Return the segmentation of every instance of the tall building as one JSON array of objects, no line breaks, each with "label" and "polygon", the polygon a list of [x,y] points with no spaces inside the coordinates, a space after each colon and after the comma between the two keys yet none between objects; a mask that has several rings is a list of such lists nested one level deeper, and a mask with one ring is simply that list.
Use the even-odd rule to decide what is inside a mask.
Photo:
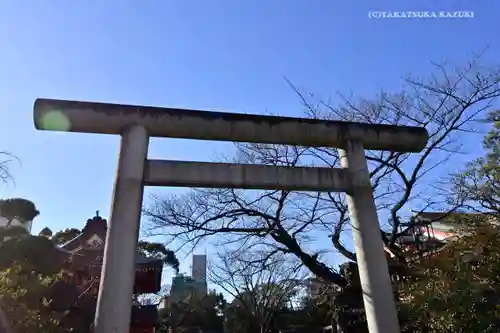
[{"label": "tall building", "polygon": [[206,267],[206,255],[193,255],[192,272],[191,276],[187,276],[180,274],[173,277],[170,293],[169,302],[173,302],[186,301],[190,298],[201,298],[207,294]]},{"label": "tall building", "polygon": [[200,299],[207,294],[207,288],[206,282],[194,280],[191,277],[180,274],[173,277],[170,291],[170,295],[168,299],[168,303],[181,302],[189,302],[190,299],[196,298]]},{"label": "tall building", "polygon": [[207,260],[207,256],[203,254],[204,255],[193,255],[192,270],[192,279],[196,281],[206,281]]}]

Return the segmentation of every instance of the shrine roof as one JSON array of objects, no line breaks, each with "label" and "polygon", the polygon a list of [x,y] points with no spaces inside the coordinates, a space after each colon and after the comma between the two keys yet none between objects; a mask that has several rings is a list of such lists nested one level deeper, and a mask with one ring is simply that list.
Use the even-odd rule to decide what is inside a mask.
[{"label": "shrine roof", "polygon": [[[103,256],[104,248],[102,247],[100,248],[93,248],[83,249],[79,251],[75,252],[68,251],[63,248],[59,248],[59,250],[64,252],[71,256],[71,260],[76,266],[92,264],[99,266],[102,265]],[[163,261],[160,259],[147,257],[138,252],[137,251],[136,260],[136,265],[141,266],[156,266],[159,268],[163,266]]]},{"label": "shrine roof", "polygon": [[[104,249],[107,230],[107,221],[101,218],[97,213],[95,217],[88,220],[85,226],[82,230],[80,234],[58,247],[59,250],[67,254],[75,256],[75,262],[86,263],[98,260],[102,260]],[[136,265],[163,266],[163,260],[160,259],[147,257],[137,251],[136,260]]]},{"label": "shrine roof", "polygon": [[59,245],[59,248],[62,249],[69,251],[76,245],[77,245],[87,236],[82,233],[80,233],[80,234],[63,244]]}]

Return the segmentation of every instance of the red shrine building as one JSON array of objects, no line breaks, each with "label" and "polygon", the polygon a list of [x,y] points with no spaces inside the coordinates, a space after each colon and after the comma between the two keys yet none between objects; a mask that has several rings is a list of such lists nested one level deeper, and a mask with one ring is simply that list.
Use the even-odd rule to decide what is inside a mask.
[{"label": "red shrine building", "polygon": [[[86,297],[81,297],[73,306],[79,308],[75,312],[85,320],[92,322],[95,312],[101,272],[107,228],[107,221],[101,218],[97,213],[95,217],[88,220],[80,234],[59,247],[67,258],[69,275],[75,280]],[[160,290],[163,261],[155,258],[148,258],[137,252],[135,276],[134,296],[147,293],[155,293]],[[140,305],[135,301],[131,313],[131,333],[154,333],[159,319],[156,305]]]},{"label": "red shrine building", "polygon": [[[489,217],[489,223],[498,224],[498,215],[494,214],[478,213],[466,213],[456,212],[452,213],[436,212],[421,212],[413,215],[413,225],[409,228],[401,232],[395,243],[401,250],[409,262],[416,261],[429,256],[436,255],[450,243],[450,240],[456,239],[457,235],[456,224],[452,220],[461,216],[467,216],[471,217],[478,216],[484,216]],[[385,248],[388,258],[394,256],[389,249]]]}]

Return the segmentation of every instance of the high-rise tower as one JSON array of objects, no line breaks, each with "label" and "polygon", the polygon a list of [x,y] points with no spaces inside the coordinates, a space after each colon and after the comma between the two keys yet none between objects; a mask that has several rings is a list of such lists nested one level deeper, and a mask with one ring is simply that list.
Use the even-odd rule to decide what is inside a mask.
[{"label": "high-rise tower", "polygon": [[204,253],[203,255],[193,255],[192,272],[192,276],[193,280],[200,281],[206,281],[207,258],[207,257]]}]

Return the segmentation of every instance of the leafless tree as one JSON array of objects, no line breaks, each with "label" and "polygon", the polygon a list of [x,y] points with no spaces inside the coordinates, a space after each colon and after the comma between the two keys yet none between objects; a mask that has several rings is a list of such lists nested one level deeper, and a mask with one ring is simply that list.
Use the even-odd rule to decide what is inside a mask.
[{"label": "leafless tree", "polygon": [[293,307],[295,297],[304,280],[306,273],[295,260],[292,261],[282,254],[274,256],[263,265],[253,260],[254,256],[259,254],[252,252],[243,252],[236,250],[228,250],[220,253],[210,264],[208,271],[210,281],[233,297],[232,306],[244,311],[256,320],[261,328],[261,332],[265,332],[272,321],[277,311],[287,307]]},{"label": "leafless tree", "polygon": [[[381,221],[381,235],[386,245],[396,255],[396,259],[405,262],[396,244],[397,237],[414,222],[405,212],[411,208],[415,211],[455,209],[460,202],[449,202],[449,182],[447,168],[454,162],[453,157],[462,152],[460,140],[476,131],[477,121],[500,95],[500,66],[482,66],[482,53],[460,67],[448,63],[433,63],[436,72],[429,77],[420,78],[411,75],[403,79],[402,91],[394,93],[382,91],[372,99],[359,99],[341,94],[342,106],[336,107],[318,97],[303,92],[291,85],[299,97],[309,117],[313,118],[388,124],[422,126],[428,130],[430,138],[426,148],[418,154],[372,151],[366,151],[375,199]],[[246,191],[230,189],[194,189],[184,196],[154,197],[144,211],[155,233],[163,235],[172,240],[183,240],[183,245],[196,246],[201,239],[212,236],[217,245],[236,244],[247,252],[257,247],[260,253],[252,258],[256,262],[265,263],[278,254],[292,254],[315,275],[341,286],[347,284],[340,273],[325,263],[325,253],[333,248],[315,248],[319,237],[329,237],[334,249],[348,259],[356,261],[355,252],[342,241],[349,235],[349,217],[343,193],[311,193],[280,191]],[[236,144],[237,152],[234,162],[288,166],[301,166],[306,165],[339,167],[337,150],[328,148],[311,148],[255,144]]]},{"label": "leafless tree", "polygon": [[14,181],[14,179],[12,175],[10,167],[13,162],[19,160],[13,154],[6,152],[0,152],[0,182],[4,184],[5,185],[9,183]]}]

